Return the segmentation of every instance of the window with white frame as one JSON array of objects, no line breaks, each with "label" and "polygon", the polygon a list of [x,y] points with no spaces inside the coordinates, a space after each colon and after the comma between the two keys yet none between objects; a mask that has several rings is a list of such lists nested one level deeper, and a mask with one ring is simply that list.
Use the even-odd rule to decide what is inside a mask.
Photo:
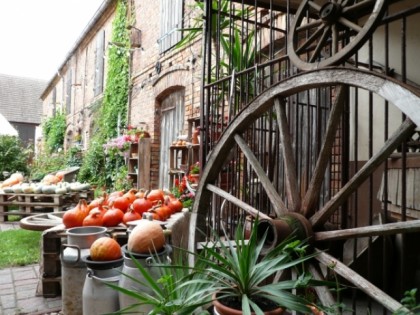
[{"label": "window with white frame", "polygon": [[158,41],[159,47],[159,52],[162,53],[168,50],[175,45],[180,41],[182,37],[182,32],[178,29],[182,29],[183,9],[183,0],[160,0],[160,26],[161,28],[160,37]]}]

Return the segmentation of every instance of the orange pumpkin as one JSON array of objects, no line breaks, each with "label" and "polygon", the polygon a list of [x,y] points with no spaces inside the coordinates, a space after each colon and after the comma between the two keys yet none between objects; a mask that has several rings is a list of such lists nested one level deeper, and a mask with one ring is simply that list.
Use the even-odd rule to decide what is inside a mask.
[{"label": "orange pumpkin", "polygon": [[151,253],[158,252],[164,247],[165,243],[165,239],[164,235],[163,230],[159,223],[152,221],[142,219],[132,230],[128,239],[127,245],[127,249],[132,252],[142,254],[147,254]]},{"label": "orange pumpkin", "polygon": [[89,215],[84,218],[82,225],[85,226],[103,226],[103,215],[101,211],[97,209],[94,209],[90,211]]},{"label": "orange pumpkin", "polygon": [[48,175],[45,175],[42,181],[43,183],[51,185],[52,184],[56,184],[60,181],[59,177],[55,176],[57,175],[50,174],[46,174]]},{"label": "orange pumpkin", "polygon": [[128,222],[133,221],[139,220],[143,217],[140,214],[135,211],[134,210],[131,206],[127,211],[128,212],[124,213],[123,220],[122,220],[125,225],[127,225]]},{"label": "orange pumpkin", "polygon": [[152,202],[154,204],[156,204],[160,202],[164,203],[164,194],[163,190],[159,189],[155,189],[148,191],[146,194],[146,198]]},{"label": "orange pumpkin", "polygon": [[124,214],[125,213],[121,210],[117,208],[110,208],[104,212],[102,219],[103,219],[103,226],[108,227],[113,227],[118,225],[122,222]]},{"label": "orange pumpkin", "polygon": [[78,227],[83,225],[83,222],[87,215],[88,215],[87,204],[85,199],[80,199],[78,204],[73,208],[72,209],[65,212],[63,216],[63,224],[64,224],[66,228]]},{"label": "orange pumpkin", "polygon": [[93,261],[104,261],[115,260],[121,258],[122,254],[121,252],[121,248],[117,241],[112,238],[103,236],[99,238],[93,242],[90,248],[90,256]]}]

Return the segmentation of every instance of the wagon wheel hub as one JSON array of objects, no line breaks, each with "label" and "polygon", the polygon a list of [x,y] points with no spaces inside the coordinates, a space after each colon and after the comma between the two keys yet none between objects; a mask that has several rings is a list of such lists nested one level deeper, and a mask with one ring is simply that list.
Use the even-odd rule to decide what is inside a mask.
[{"label": "wagon wheel hub", "polygon": [[341,6],[335,3],[330,2],[325,4],[324,4],[321,9],[319,15],[323,22],[331,24],[336,23],[340,17],[341,13]]},{"label": "wagon wheel hub", "polygon": [[287,239],[294,238],[300,240],[306,240],[311,244],[313,240],[313,232],[311,224],[302,214],[291,212],[272,220],[266,219],[262,219],[258,221],[257,230],[257,237],[260,238],[267,232],[265,243],[262,253],[267,253],[279,244]]}]

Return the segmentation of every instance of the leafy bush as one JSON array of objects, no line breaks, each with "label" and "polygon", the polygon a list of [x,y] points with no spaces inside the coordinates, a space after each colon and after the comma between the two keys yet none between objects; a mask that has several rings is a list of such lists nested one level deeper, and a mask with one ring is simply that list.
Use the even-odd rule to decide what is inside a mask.
[{"label": "leafy bush", "polygon": [[61,170],[67,168],[68,164],[67,163],[67,159],[66,155],[63,150],[62,151],[52,154],[46,152],[42,152],[38,153],[36,157],[33,161],[30,167],[30,180],[40,180],[47,174]]},{"label": "leafy bush", "polygon": [[2,172],[10,172],[8,173],[21,172],[27,175],[28,171],[28,161],[30,150],[24,147],[22,142],[17,136],[11,136],[5,135],[0,137],[0,180],[6,179]]}]

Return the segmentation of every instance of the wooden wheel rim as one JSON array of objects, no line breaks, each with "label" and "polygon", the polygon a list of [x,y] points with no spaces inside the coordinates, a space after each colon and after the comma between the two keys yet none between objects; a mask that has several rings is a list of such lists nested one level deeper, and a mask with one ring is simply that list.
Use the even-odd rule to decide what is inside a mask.
[{"label": "wooden wheel rim", "polygon": [[[291,26],[288,38],[288,55],[293,64],[302,70],[312,70],[333,65],[337,65],[356,52],[369,38],[379,23],[386,9],[386,0],[368,0],[358,1],[354,4],[347,6],[348,0],[337,0],[328,2],[321,6],[316,3],[319,0],[305,0],[301,2]],[[361,26],[345,17],[346,10],[353,10],[356,15],[361,11],[353,8],[364,3],[374,7],[365,23]],[[299,27],[303,28],[302,33],[307,31],[305,24],[301,24],[308,14],[313,10],[318,11],[319,17],[314,17],[313,22],[316,34],[311,39],[307,39],[302,45],[298,46],[298,40],[302,37],[298,31]],[[305,44],[309,45],[309,42],[316,42],[318,37],[318,41],[312,53],[316,56],[311,55],[307,58],[317,58],[321,53],[322,49],[330,45],[332,46],[331,56],[319,61],[308,61],[301,58],[301,53],[298,49],[303,49]],[[347,29],[357,33],[341,50],[338,46],[339,35],[337,29]]]},{"label": "wooden wheel rim", "polygon": [[[189,244],[190,250],[195,251],[196,230],[204,230],[205,221],[212,194],[216,192],[223,198],[229,200],[230,194],[218,191],[214,184],[226,158],[225,152],[235,144],[239,144],[241,139],[238,135],[245,131],[249,125],[276,103],[276,99],[283,98],[308,89],[325,86],[336,85],[342,85],[358,87],[376,94],[393,104],[409,117],[406,120],[397,131],[397,135],[391,147],[387,148],[386,157],[395,149],[396,143],[401,141],[414,131],[416,123],[420,127],[420,93],[397,81],[379,74],[362,70],[337,67],[311,71],[287,79],[273,86],[260,95],[244,108],[225,130],[218,142],[210,153],[205,167],[202,172],[201,180],[198,187],[191,217]],[[395,312],[402,305],[373,285],[336,259],[324,253],[320,253],[318,261],[322,264],[335,264],[339,273],[349,281],[356,281],[355,285],[388,309]],[[420,220],[413,222],[403,222],[383,225],[377,229],[368,228],[358,228],[353,231],[343,230],[343,235],[334,239],[391,234],[407,231],[420,231]],[[346,194],[336,200],[335,196],[321,209],[309,218],[313,228],[325,222],[325,218],[331,216],[331,210],[323,211],[331,202],[339,205],[346,200]],[[327,232],[314,232],[315,242],[334,238]],[[246,210],[247,204],[235,204]]]}]

